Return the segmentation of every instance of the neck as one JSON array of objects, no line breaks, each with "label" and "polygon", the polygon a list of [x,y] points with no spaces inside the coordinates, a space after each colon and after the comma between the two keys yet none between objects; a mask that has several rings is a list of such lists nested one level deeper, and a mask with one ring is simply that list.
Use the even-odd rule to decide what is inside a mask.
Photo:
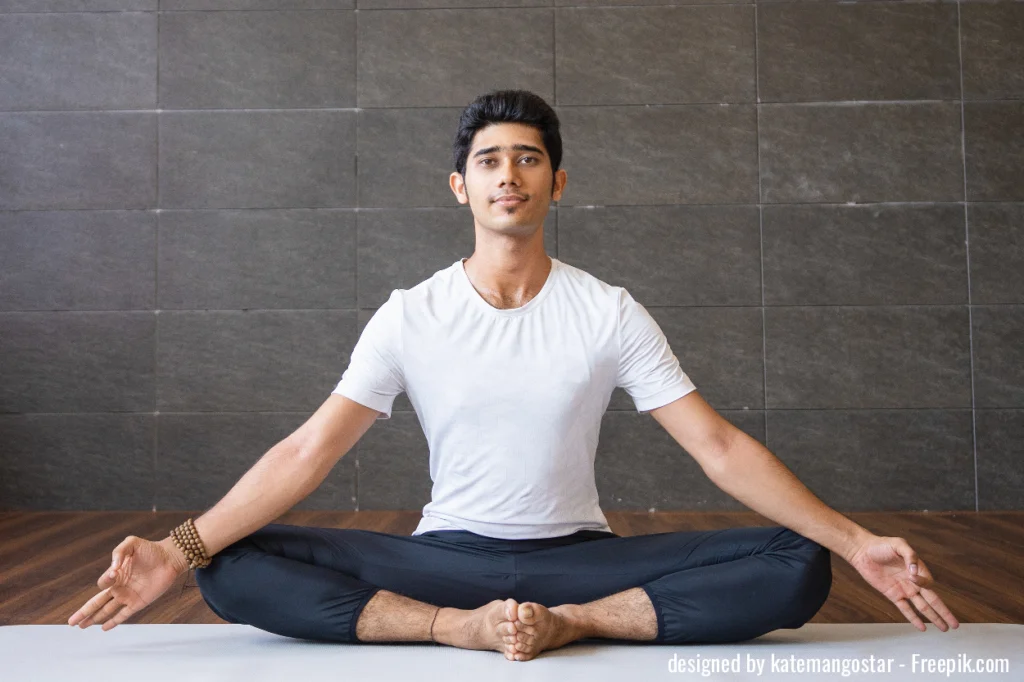
[{"label": "neck", "polygon": [[463,262],[467,274],[475,289],[493,306],[499,308],[511,308],[520,307],[536,296],[543,287],[553,266],[551,259],[544,251],[541,242],[540,249],[533,248],[516,251],[505,249],[483,250],[478,246],[471,257]]}]

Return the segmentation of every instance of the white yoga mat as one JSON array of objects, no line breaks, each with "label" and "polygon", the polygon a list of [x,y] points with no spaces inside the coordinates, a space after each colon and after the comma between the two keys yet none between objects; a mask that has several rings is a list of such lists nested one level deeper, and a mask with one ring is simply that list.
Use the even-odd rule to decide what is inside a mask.
[{"label": "white yoga mat", "polygon": [[223,624],[171,625],[122,624],[107,633],[95,626],[85,630],[65,625],[0,626],[0,679],[21,682],[79,682],[135,680],[142,682],[197,682],[237,680],[247,682],[299,682],[360,680],[441,682],[525,680],[532,682],[692,680],[768,681],[879,680],[894,681],[973,680],[988,682],[1024,682],[1024,625],[966,624],[944,633],[930,625],[924,634],[909,624],[809,624],[797,630],[779,630],[745,643],[722,645],[641,645],[593,640],[574,643],[523,662],[509,661],[498,652],[465,650],[427,643],[347,645],[311,642],[281,637],[245,625]]}]

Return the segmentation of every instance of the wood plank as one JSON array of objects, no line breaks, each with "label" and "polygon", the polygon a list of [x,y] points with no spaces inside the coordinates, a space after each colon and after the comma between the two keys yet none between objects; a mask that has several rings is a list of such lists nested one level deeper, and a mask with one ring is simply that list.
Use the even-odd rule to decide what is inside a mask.
[{"label": "wood plank", "polygon": [[[129,534],[158,541],[183,520],[202,512],[14,512],[0,512],[0,624],[62,624],[99,590],[96,582],[109,563],[111,551]],[[902,537],[914,547],[937,579],[936,591],[961,622],[1024,623],[1024,555],[1024,512],[866,512],[845,514],[875,534]],[[833,587],[829,599],[811,623],[906,623],[897,608],[862,580],[853,568],[842,559],[833,555]],[[779,525],[753,512],[606,512],[612,531],[624,536],[686,530],[712,530],[735,527]],[[275,522],[329,528],[357,528],[409,536],[420,519],[419,511],[290,511]],[[127,621],[133,623],[223,623],[207,606],[196,587],[194,572],[189,572],[149,607]]]}]

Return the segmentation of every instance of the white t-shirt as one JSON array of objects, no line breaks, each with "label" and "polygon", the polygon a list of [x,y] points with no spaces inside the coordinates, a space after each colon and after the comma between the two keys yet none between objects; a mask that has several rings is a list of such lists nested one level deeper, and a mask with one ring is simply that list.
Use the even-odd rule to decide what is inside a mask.
[{"label": "white t-shirt", "polygon": [[582,529],[611,530],[599,505],[594,469],[600,424],[615,386],[623,387],[641,413],[663,406],[695,390],[654,319],[624,288],[611,286],[584,271],[553,258],[550,273],[539,293],[520,308],[496,309],[474,289],[461,259],[408,290],[396,289],[369,320],[351,354],[350,363],[333,392],[384,413],[377,418],[389,419],[395,397],[405,390],[428,442],[432,493],[413,536],[432,530],[463,530],[500,539],[532,539],[568,535]]}]

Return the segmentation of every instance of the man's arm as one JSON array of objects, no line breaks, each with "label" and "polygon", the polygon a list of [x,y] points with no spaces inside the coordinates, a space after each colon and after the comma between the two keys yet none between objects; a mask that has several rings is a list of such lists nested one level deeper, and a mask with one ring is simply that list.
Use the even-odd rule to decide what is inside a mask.
[{"label": "man's arm", "polygon": [[[295,432],[270,449],[234,486],[216,505],[193,521],[209,556],[271,522],[313,492],[323,481],[340,458],[346,454],[373,424],[381,413],[338,394],[331,394],[318,410]],[[169,537],[161,541],[173,554],[184,557]]]},{"label": "man's arm", "polygon": [[826,505],[801,483],[789,469],[765,447],[722,417],[694,390],[684,397],[649,412],[699,464],[708,477],[721,489],[753,510],[833,551],[849,561],[855,551],[872,533]]}]

